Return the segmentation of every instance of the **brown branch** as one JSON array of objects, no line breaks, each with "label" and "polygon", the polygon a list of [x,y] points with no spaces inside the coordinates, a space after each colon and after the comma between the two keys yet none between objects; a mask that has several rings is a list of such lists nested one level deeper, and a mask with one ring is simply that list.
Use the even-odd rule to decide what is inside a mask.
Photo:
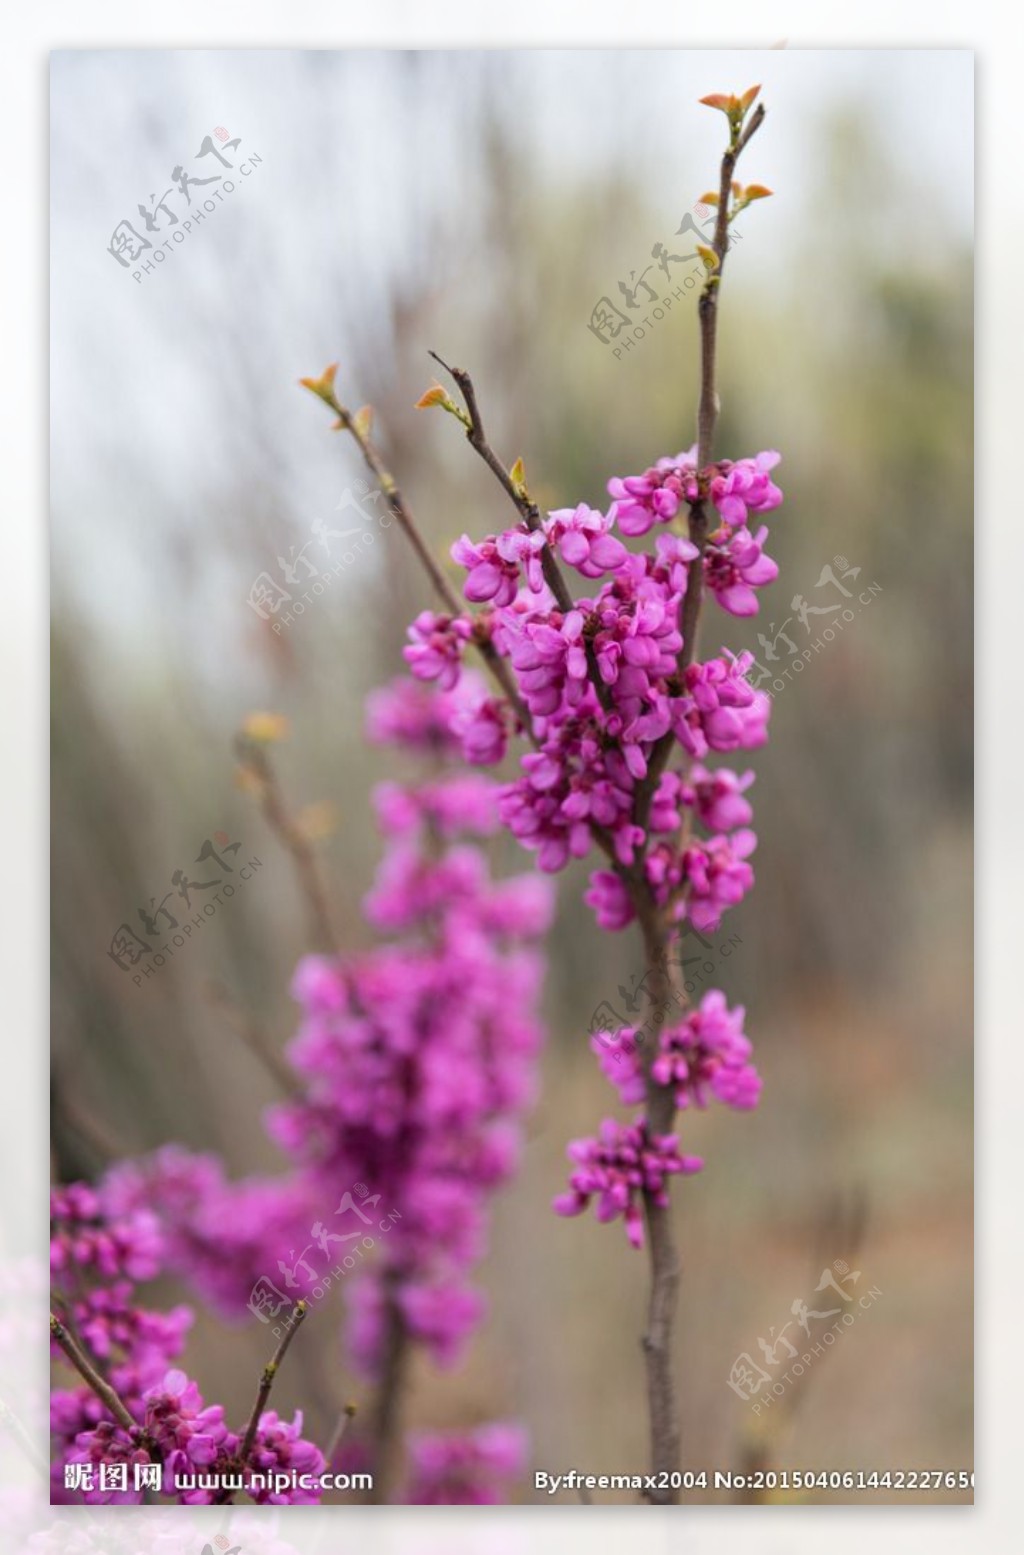
[{"label": "brown branch", "polygon": [[[469,419],[466,435],[468,441],[499,481],[529,530],[543,533],[539,510],[526,491],[513,480],[510,472],[494,452],[486,435],[472,378],[465,369],[450,366],[433,350],[428,353],[452,376],[464,399]],[[546,542],[540,554],[543,577],[561,612],[566,615],[576,607],[551,545]],[[592,641],[588,636],[584,643],[590,678],[605,711],[611,709],[611,693],[601,675]]]},{"label": "brown branch", "polygon": [[393,1477],[399,1430],[399,1413],[402,1387],[407,1371],[410,1356],[407,1330],[394,1293],[394,1275],[386,1276],[385,1327],[383,1366],[371,1416],[370,1431],[373,1444],[373,1489],[371,1499],[374,1504],[384,1503]]},{"label": "brown branch", "polygon": [[[646,1329],[641,1340],[646,1369],[652,1474],[670,1476],[679,1468],[681,1436],[672,1357],[673,1328],[681,1278],[680,1260],[675,1241],[670,1208],[659,1204],[645,1191],[644,1202],[650,1270],[650,1286]],[[670,929],[647,895],[636,903],[649,971],[650,995],[655,1004],[667,1004],[673,996],[681,1005],[686,1003],[680,968],[666,956]],[[642,1058],[646,1083],[645,1122],[650,1136],[670,1133],[676,1110],[674,1087],[656,1084],[649,1073],[658,1049],[652,1042]],[[676,1491],[669,1488],[647,1491],[647,1499],[656,1504],[673,1504],[679,1499]]]},{"label": "brown branch", "polygon": [[[690,564],[680,620],[682,643],[678,664],[681,679],[695,658],[703,594],[703,555],[708,533],[706,470],[711,458],[718,407],[716,364],[718,301],[728,242],[728,222],[732,180],[738,156],[765,118],[763,106],[759,106],[744,131],[734,124],[722,162],[714,247],[717,265],[708,275],[699,302],[701,357],[697,458],[698,497],[689,505],[688,534],[699,553]],[[680,1259],[675,1244],[670,1209],[656,1204],[645,1192],[645,1213],[650,1264],[650,1290],[647,1327],[641,1343],[646,1361],[652,1471],[671,1474],[679,1468],[681,1440],[679,1414],[672,1364],[672,1337],[681,1279]],[[657,996],[684,993],[680,969],[665,954],[672,931],[665,915],[656,909],[644,882],[632,892],[649,966],[653,968]],[[651,1135],[670,1132],[676,1111],[673,1088],[657,1084],[650,1073],[656,1050],[653,1043],[644,1060],[646,1089],[645,1122]],[[675,745],[675,735],[670,730],[655,747],[637,797],[634,817],[645,829],[654,792]],[[675,1490],[648,1492],[651,1502],[677,1502]]]},{"label": "brown branch", "polygon": [[[452,616],[468,616],[468,610],[431,554],[409,507],[396,482],[360,419],[340,403],[333,389],[332,369],[315,384],[307,383],[338,416],[338,427],[350,434],[359,448],[364,460],[389,502],[392,510],[426,572],[447,613]],[[512,707],[525,735],[536,745],[531,717],[522,700],[508,666],[488,638],[474,631],[473,641],[498,685]]]},{"label": "brown branch", "polygon": [[271,1360],[263,1369],[256,1397],[239,1452],[240,1461],[244,1469],[251,1452],[261,1416],[266,1406],[279,1368],[292,1341],[308,1311],[307,1303],[301,1300],[296,1303],[283,1336]]},{"label": "brown branch", "polygon": [[343,1408],[340,1414],[333,1433],[325,1450],[325,1458],[328,1468],[332,1466],[335,1457],[351,1422],[357,1412],[357,1405],[353,1402],[347,1402]]},{"label": "brown branch", "polygon": [[[765,108],[759,104],[742,133],[735,129],[722,159],[715,233],[712,246],[718,266],[708,274],[698,304],[701,350],[701,375],[698,411],[698,438],[696,460],[698,495],[688,509],[688,533],[699,554],[690,562],[680,621],[682,646],[679,657],[680,677],[694,660],[697,648],[704,583],[703,557],[708,535],[707,494],[704,484],[706,470],[711,461],[719,404],[716,386],[718,302],[724,265],[729,246],[729,207],[733,177],[740,154],[765,119]],[[636,822],[645,829],[654,793],[675,745],[675,735],[669,731],[655,747],[637,797]]]},{"label": "brown branch", "polygon": [[51,1311],[50,1318],[50,1329],[51,1335],[70,1363],[100,1400],[111,1416],[128,1432],[137,1431],[139,1424],[130,1413],[113,1386],[101,1376],[72,1337],[63,1323]]},{"label": "brown branch", "polygon": [[262,1029],[239,1008],[221,985],[211,981],[204,990],[208,1001],[263,1066],[286,1095],[293,1096],[299,1094],[301,1087],[296,1077],[268,1042]]},{"label": "brown branch", "polygon": [[293,859],[301,893],[306,902],[313,938],[321,950],[337,956],[339,945],[326,890],[321,879],[316,852],[302,828],[289,814],[278,779],[265,749],[260,743],[242,734],[236,738],[236,748],[243,767],[256,779],[260,804],[265,818]]}]

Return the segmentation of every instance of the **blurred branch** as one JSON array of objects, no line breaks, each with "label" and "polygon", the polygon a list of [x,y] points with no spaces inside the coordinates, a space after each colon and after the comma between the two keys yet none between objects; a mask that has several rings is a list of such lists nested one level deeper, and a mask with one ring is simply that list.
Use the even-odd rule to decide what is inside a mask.
[{"label": "blurred branch", "polygon": [[339,944],[326,891],[321,878],[315,850],[300,824],[289,814],[281,789],[264,744],[241,734],[236,739],[236,747],[243,770],[254,780],[262,811],[269,824],[293,859],[301,892],[306,902],[314,941],[323,950],[332,955],[338,955]]},{"label": "blurred branch", "polygon": [[357,1406],[353,1401],[345,1404],[340,1414],[336,1425],[325,1451],[325,1457],[328,1467],[331,1467],[350,1424],[357,1412]]},{"label": "blurred branch", "polygon": [[374,1402],[370,1428],[373,1445],[373,1489],[371,1499],[376,1504],[385,1501],[392,1477],[399,1430],[399,1411],[401,1392],[409,1358],[409,1343],[404,1318],[395,1294],[396,1271],[388,1271],[384,1277],[384,1352],[379,1385]]},{"label": "blurred branch", "polygon": [[[743,1504],[761,1504],[772,1500],[771,1491],[750,1489],[754,1477],[760,1472],[767,1471],[779,1458],[782,1441],[800,1407],[810,1381],[809,1376],[800,1388],[789,1390],[762,1421],[757,1421],[744,1432],[740,1440],[738,1456],[748,1487],[734,1493],[734,1501]],[[828,1268],[839,1246],[844,1257],[854,1258],[862,1248],[868,1217],[868,1196],[863,1186],[857,1186],[847,1195],[838,1192],[822,1202],[815,1229],[811,1265],[812,1273],[817,1277],[822,1261]]]},{"label": "blurred branch", "polygon": [[249,1050],[265,1068],[280,1088],[289,1096],[297,1095],[301,1088],[295,1076],[270,1045],[265,1034],[256,1021],[248,1017],[233,1000],[222,985],[212,982],[205,989],[206,998],[210,1004],[240,1038]]}]

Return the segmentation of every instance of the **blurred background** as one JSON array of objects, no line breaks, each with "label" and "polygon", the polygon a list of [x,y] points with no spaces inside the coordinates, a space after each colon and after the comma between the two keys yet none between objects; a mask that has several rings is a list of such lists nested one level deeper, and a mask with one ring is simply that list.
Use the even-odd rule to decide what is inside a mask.
[{"label": "blurred background", "polygon": [[[364,54],[244,52],[57,53],[52,64],[53,1172],[66,1180],[172,1140],[222,1153],[237,1176],[285,1165],[257,1124],[275,1084],[238,1033],[252,1023],[280,1050],[296,1023],[287,983],[310,938],[290,865],[236,779],[232,735],[253,709],[283,713],[292,731],[276,762],[290,805],[331,804],[337,825],[318,845],[345,943],[369,943],[360,905],[379,854],[368,799],[391,759],[364,743],[363,697],[400,671],[405,624],[431,597],[397,527],[380,530],[291,623],[250,603],[261,574],[282,588],[324,562],[318,532],[351,528],[361,468],[297,379],[338,360],[341,399],[375,406],[378,438],[435,548],[505,525],[508,514],[452,422],[411,408],[435,375],[428,348],[473,371],[492,440],[508,462],[520,454],[541,505],[606,504],[605,485],[694,439],[698,342],[692,293],[651,315],[693,266],[660,268],[651,250],[692,254],[683,219],[716,180],[725,122],[696,99],[761,81],[769,115],[740,172],[776,191],[742,216],[722,287],[719,457],[782,450],[771,550],[783,570],[754,621],[708,616],[704,647],[750,647],[775,695],[771,744],[754,755],[758,888],[701,954],[706,981],[744,1004],[766,1090],[757,1113],[688,1116],[684,1141],[708,1166],[676,1195],[685,1276],[679,1355],[686,1467],[972,1468],[971,650],[973,59],[963,52]],[[492,1312],[462,1369],[414,1373],[408,1422],[437,1427],[515,1415],[530,1426],[536,1468],[640,1473],[647,1455],[639,1336],[647,1270],[616,1227],[556,1220],[548,1204],[565,1180],[564,1144],[616,1108],[587,1048],[591,1015],[645,972],[633,935],[603,936],[580,901],[586,870],[559,876],[559,917],[550,943],[544,1083],[520,1176],[499,1202],[484,1281]],[[779,1330],[837,1260],[881,1294],[762,1424],[726,1385],[735,1358]],[[158,906],[207,841],[226,834],[262,867],[183,949],[139,985],[108,955],[116,929]],[[229,1331],[201,1312],[187,1357],[207,1394],[242,1412],[265,1347],[257,1323]],[[160,202],[183,214],[178,170],[236,184],[149,272],[109,251],[120,222],[174,237]],[[311,1435],[327,1436],[336,1399],[349,1393],[327,1324],[281,1376],[279,1409],[304,1404]],[[625,322],[604,340],[589,326],[603,297]],[[529,868],[527,855],[499,842],[504,869]],[[825,642],[837,603],[853,617]]]}]

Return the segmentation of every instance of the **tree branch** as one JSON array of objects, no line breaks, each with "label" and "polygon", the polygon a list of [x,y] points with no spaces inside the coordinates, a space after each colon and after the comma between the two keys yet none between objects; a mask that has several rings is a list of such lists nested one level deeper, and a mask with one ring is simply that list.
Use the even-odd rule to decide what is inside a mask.
[{"label": "tree branch", "polygon": [[[464,399],[469,419],[466,438],[498,480],[528,528],[531,532],[544,533],[539,510],[524,488],[519,487],[503,463],[494,452],[485,433],[475,389],[471,376],[465,369],[450,366],[432,349],[429,354],[455,381]],[[544,579],[563,615],[577,608],[551,546],[547,541],[539,554]],[[592,641],[588,636],[584,643],[590,678],[600,702],[607,712],[611,706],[610,692],[601,675]]]},{"label": "tree branch", "polygon": [[140,1430],[139,1424],[130,1413],[113,1386],[101,1376],[71,1336],[64,1324],[51,1311],[50,1318],[50,1329],[51,1335],[70,1363],[100,1400],[111,1416],[128,1432]]},{"label": "tree branch", "polygon": [[[699,496],[689,505],[687,530],[699,554],[690,562],[679,624],[683,641],[679,661],[680,677],[695,659],[703,594],[703,556],[708,529],[706,482],[719,406],[716,388],[716,357],[718,302],[725,259],[729,247],[728,226],[732,179],[738,157],[766,116],[760,105],[743,131],[733,125],[721,166],[719,199],[713,248],[718,265],[708,274],[699,302],[701,365],[696,464]],[[645,1192],[645,1212],[650,1263],[650,1290],[647,1327],[641,1343],[646,1360],[652,1468],[656,1475],[677,1471],[680,1459],[680,1424],[672,1362],[672,1337],[681,1278],[680,1259],[675,1245],[670,1209],[658,1205]],[[655,985],[666,1004],[673,993],[687,1002],[680,969],[666,954],[672,931],[665,915],[657,910],[644,881],[633,893],[649,967],[653,968]],[[673,1087],[660,1086],[650,1074],[656,1051],[654,1043],[643,1059],[645,1076],[645,1119],[650,1134],[669,1133],[676,1111]],[[638,824],[646,828],[652,797],[676,743],[670,730],[655,747],[633,811]],[[678,1498],[676,1491],[650,1491],[650,1501],[674,1503]]]},{"label": "tree branch", "polygon": [[330,1468],[351,1422],[357,1412],[357,1405],[353,1402],[347,1402],[342,1410],[325,1452],[326,1465]]},{"label": "tree branch", "polygon": [[[465,602],[460,599],[427,546],[410,509],[395,480],[370,437],[365,423],[340,403],[333,389],[333,369],[329,368],[319,381],[302,381],[321,397],[338,416],[338,428],[349,433],[359,448],[365,462],[380,486],[446,611],[451,617],[468,615]],[[474,632],[473,641],[503,693],[512,707],[525,735],[536,745],[531,718],[520,696],[508,666],[486,636]]]},{"label": "tree branch", "polygon": [[314,941],[322,951],[337,956],[339,946],[327,893],[321,878],[316,852],[301,827],[290,815],[276,774],[264,747],[256,741],[241,733],[236,739],[236,748],[242,766],[256,779],[260,804],[265,818],[293,859],[301,892],[306,903]]},{"label": "tree branch", "polygon": [[[678,662],[681,676],[696,657],[704,582],[703,558],[708,532],[706,471],[711,461],[719,404],[716,386],[718,302],[725,260],[729,247],[729,207],[733,177],[740,154],[765,119],[765,109],[760,103],[743,131],[733,133],[721,163],[715,233],[712,246],[718,266],[708,274],[698,304],[701,350],[701,362],[696,463],[698,495],[688,508],[688,533],[699,554],[690,563],[680,619],[682,646]],[[675,735],[669,731],[655,747],[637,799],[636,822],[645,829],[654,793],[675,745]]]},{"label": "tree branch", "polygon": [[205,989],[207,999],[262,1065],[286,1095],[293,1097],[301,1093],[302,1089],[296,1076],[268,1042],[262,1029],[238,1007],[224,988],[216,982],[210,982]]},{"label": "tree branch", "polygon": [[265,1409],[278,1370],[292,1341],[308,1311],[308,1304],[301,1299],[293,1309],[289,1323],[271,1360],[263,1369],[256,1397],[239,1453],[239,1457],[244,1468],[251,1452],[261,1416]]},{"label": "tree branch", "polygon": [[373,1480],[372,1503],[379,1504],[385,1501],[393,1476],[399,1425],[399,1409],[402,1385],[406,1374],[409,1357],[408,1337],[403,1317],[395,1298],[393,1276],[385,1276],[385,1327],[383,1363],[371,1419],[370,1430],[373,1446]]}]

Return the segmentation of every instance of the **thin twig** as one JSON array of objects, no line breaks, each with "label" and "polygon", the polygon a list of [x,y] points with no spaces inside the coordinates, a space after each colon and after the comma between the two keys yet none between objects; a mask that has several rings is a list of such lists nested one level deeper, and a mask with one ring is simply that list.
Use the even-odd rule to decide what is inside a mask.
[{"label": "thin twig", "polygon": [[[429,354],[455,381],[464,399],[469,419],[466,435],[468,441],[497,479],[530,531],[544,533],[539,510],[526,490],[514,481],[510,472],[494,451],[485,432],[474,383],[468,371],[448,364],[432,349]],[[567,614],[577,608],[550,543],[546,541],[539,555],[544,579],[562,613]],[[592,639],[586,636],[584,644],[590,677],[596,693],[605,709],[611,710],[611,691],[601,676]]]},{"label": "thin twig", "polygon": [[[533,532],[543,533],[539,509],[526,492],[514,482],[509,471],[493,450],[485,431],[473,381],[468,371],[448,364],[432,349],[429,354],[455,381],[464,399],[469,419],[466,435],[469,442],[498,480],[528,528]],[[550,546],[546,545],[540,555],[545,580],[560,609],[566,614],[576,607]]]},{"label": "thin twig", "polygon": [[[645,1193],[644,1200],[650,1273],[650,1287],[646,1329],[640,1341],[646,1364],[652,1474],[659,1478],[666,1474],[668,1487],[680,1461],[681,1432],[672,1361],[673,1326],[681,1278],[680,1260],[675,1241],[670,1208],[655,1203],[651,1194]],[[665,1004],[673,993],[677,1002],[686,1002],[679,965],[666,955],[670,930],[649,898],[637,905],[647,964],[653,974],[652,1000]],[[643,1057],[646,1084],[645,1121],[649,1135],[663,1135],[670,1132],[676,1109],[673,1087],[657,1084],[649,1073],[657,1052],[653,1043]],[[674,1490],[657,1488],[647,1492],[647,1499],[656,1504],[671,1504],[679,1498]]]},{"label": "thin twig", "polygon": [[289,1347],[308,1311],[308,1304],[301,1299],[294,1307],[285,1332],[271,1360],[263,1369],[256,1397],[239,1453],[243,1467],[247,1464],[253,1445],[261,1416],[265,1409],[278,1371]]},{"label": "thin twig", "polygon": [[330,1440],[325,1450],[325,1457],[328,1468],[332,1465],[337,1452],[352,1420],[358,1411],[355,1402],[347,1402],[343,1408],[340,1414]]},{"label": "thin twig", "polygon": [[[738,158],[765,118],[765,108],[759,104],[743,132],[732,136],[722,159],[715,232],[712,245],[718,266],[707,276],[698,304],[701,350],[701,373],[698,412],[698,436],[696,460],[698,495],[688,508],[688,533],[699,554],[690,561],[680,620],[682,646],[679,657],[680,681],[696,656],[704,582],[703,558],[708,534],[707,493],[703,484],[711,459],[719,406],[716,384],[716,362],[718,303],[725,260],[730,245],[728,230],[731,187]],[[654,793],[675,745],[675,735],[670,730],[654,748],[637,799],[636,822],[645,829]]]},{"label": "thin twig", "polygon": [[221,985],[211,981],[205,991],[207,999],[272,1077],[278,1086],[289,1096],[298,1095],[301,1089],[297,1078],[269,1044],[262,1029],[239,1008]]},{"label": "thin twig", "polygon": [[[332,383],[325,373],[315,390],[338,416],[338,428],[349,433],[357,444],[365,462],[377,481],[448,614],[452,616],[467,616],[466,607],[435,560],[394,477],[389,470],[363,424],[337,399]],[[507,665],[488,638],[482,632],[474,631],[473,642],[512,707],[524,733],[536,745],[532,721]]]},{"label": "thin twig", "polygon": [[139,1424],[130,1413],[113,1386],[101,1376],[71,1336],[64,1324],[51,1311],[50,1318],[50,1335],[56,1342],[70,1363],[96,1395],[110,1414],[128,1432],[138,1429]]},{"label": "thin twig", "polygon": [[301,891],[307,905],[313,937],[321,950],[337,955],[339,944],[325,887],[321,879],[316,852],[302,828],[289,814],[278,779],[264,747],[241,734],[235,742],[241,763],[257,780],[261,808],[265,818],[293,859]]}]

